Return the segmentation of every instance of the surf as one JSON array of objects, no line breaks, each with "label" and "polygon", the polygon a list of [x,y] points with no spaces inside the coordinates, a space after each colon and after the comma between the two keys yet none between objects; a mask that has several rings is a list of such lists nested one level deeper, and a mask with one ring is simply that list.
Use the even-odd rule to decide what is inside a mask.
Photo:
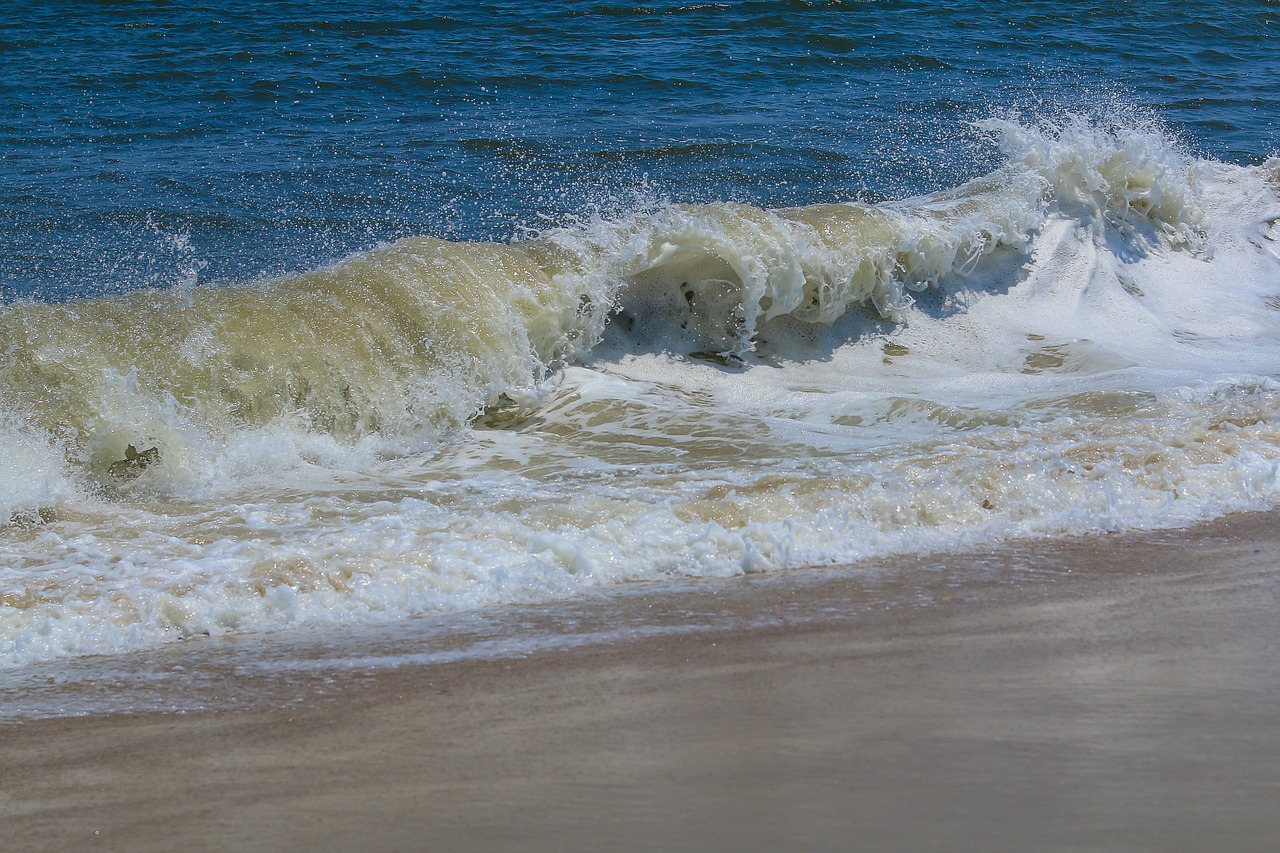
[{"label": "surf", "polygon": [[880,203],[846,202],[769,209],[738,203],[688,204],[659,200],[608,216],[592,215],[505,243],[453,242],[422,235],[379,246],[318,270],[266,280],[4,306],[0,313],[0,504],[5,519],[0,656],[9,666],[81,653],[123,651],[196,635],[406,616],[574,596],[591,587],[641,580],[768,571],[1006,539],[1175,524],[1280,502],[1280,396],[1275,375],[1280,268],[1276,163],[1241,167],[1195,158],[1152,127],[994,120],[982,126],[1005,160],[998,169],[940,193]]},{"label": "surf", "polygon": [[501,400],[527,398],[564,364],[586,362],[610,324],[629,328],[682,354],[703,353],[730,365],[752,355],[787,357],[791,347],[854,310],[869,309],[897,323],[914,294],[972,274],[996,252],[1023,252],[1052,210],[1194,250],[1203,246],[1203,215],[1195,202],[1194,167],[1167,142],[1149,133],[1109,134],[1081,123],[1045,129],[992,120],[983,124],[1010,161],[1006,168],[940,194],[878,205],[850,203],[767,210],[743,204],[666,204],[636,214],[586,222],[513,243],[454,243],[429,237],[408,238],[349,258],[328,269],[248,285],[178,288],[47,304],[13,304],[0,311],[2,393],[6,410],[59,442],[71,461],[98,476],[125,459],[126,447],[157,448],[163,460],[181,460],[187,433],[222,442],[238,431],[281,422],[350,442],[373,434],[425,447],[459,431]]}]

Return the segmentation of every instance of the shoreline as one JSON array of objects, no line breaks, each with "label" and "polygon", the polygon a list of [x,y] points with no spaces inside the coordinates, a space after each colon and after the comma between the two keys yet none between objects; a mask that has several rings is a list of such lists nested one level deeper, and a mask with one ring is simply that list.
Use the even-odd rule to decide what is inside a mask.
[{"label": "shoreline", "polygon": [[[1258,850],[1280,845],[1280,564],[1280,511],[1234,515],[1187,530],[1125,533],[1029,542],[799,574],[742,578],[674,596],[634,594],[615,606],[643,611],[726,615],[755,626],[666,633],[507,657],[375,669],[315,690],[296,705],[23,720],[0,725],[0,806],[6,849],[233,850],[573,849],[676,850]],[[598,620],[629,618],[618,612],[596,612]],[[332,669],[305,678],[334,681]]]}]

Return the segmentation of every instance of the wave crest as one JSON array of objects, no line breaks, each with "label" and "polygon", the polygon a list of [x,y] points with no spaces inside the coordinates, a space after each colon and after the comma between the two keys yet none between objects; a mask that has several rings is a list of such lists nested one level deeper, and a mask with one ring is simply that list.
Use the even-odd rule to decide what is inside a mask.
[{"label": "wave crest", "polygon": [[[1117,223],[1179,246],[1196,247],[1204,238],[1206,215],[1196,188],[1196,164],[1164,137],[1143,129],[1105,130],[1081,121],[1033,126],[995,119],[981,124],[997,140],[1009,163],[992,174],[934,195],[881,204],[843,203],[768,210],[741,204],[669,205],[608,219],[600,218],[509,244],[458,243],[416,236],[354,256],[332,267],[251,286],[197,287],[95,298],[59,304],[17,304],[0,311],[0,405],[27,437],[46,434],[72,466],[113,487],[112,471],[154,479],[175,468],[202,471],[221,455],[233,435],[281,426],[350,443],[377,435],[385,448],[431,446],[505,398],[528,398],[560,365],[588,358],[610,326],[636,325],[636,336],[686,354],[701,350],[733,362],[770,346],[783,355],[796,329],[826,327],[862,305],[895,322],[916,292],[968,274],[1001,249],[1024,252],[1049,215],[1065,215],[1101,229]],[[161,466],[128,465],[130,444],[138,457],[155,446]]]},{"label": "wave crest", "polygon": [[1178,244],[1196,248],[1203,246],[1206,215],[1195,187],[1195,161],[1173,143],[1166,133],[1140,125],[1105,128],[1075,116],[1065,121],[1026,125],[1006,119],[989,119],[976,125],[992,135],[1011,167],[1023,169],[1044,181],[1046,200],[1075,215],[1085,214],[1095,220],[1155,226],[1165,237]]}]

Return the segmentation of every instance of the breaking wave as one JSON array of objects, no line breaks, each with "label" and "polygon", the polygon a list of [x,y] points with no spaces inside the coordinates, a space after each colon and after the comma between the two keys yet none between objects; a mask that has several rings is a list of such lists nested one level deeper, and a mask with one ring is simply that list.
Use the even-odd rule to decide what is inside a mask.
[{"label": "breaking wave", "polygon": [[[987,257],[1002,251],[1021,252],[1053,211],[1194,251],[1205,251],[1205,214],[1198,199],[1197,164],[1154,130],[1103,130],[1082,121],[1036,127],[995,119],[982,124],[1008,159],[1006,167],[943,193],[877,205],[849,203],[766,210],[742,204],[667,205],[611,219],[596,218],[509,244],[452,242],[417,236],[356,255],[328,269],[248,285],[146,291],[53,304],[13,304],[0,312],[0,389],[14,447],[48,471],[51,446],[91,479],[116,484],[154,462],[192,477],[237,434],[282,428],[351,444],[375,438],[382,452],[428,447],[464,427],[488,407],[530,397],[563,364],[588,359],[610,324],[640,330],[674,352],[706,354],[730,365],[755,355],[789,357],[788,343],[863,307],[898,322],[913,293],[972,274]],[[57,490],[45,484],[24,499],[46,501]],[[30,509],[10,485],[8,511]]]},{"label": "breaking wave", "polygon": [[734,203],[649,205],[496,244],[409,237],[304,274],[233,286],[195,286],[50,303],[15,303],[0,309],[0,519],[7,519],[0,585],[0,665],[148,647],[178,637],[305,623],[358,620],[572,595],[586,586],[639,579],[777,569],[1000,539],[1176,523],[1280,502],[1280,401],[1275,366],[1280,344],[1280,201],[1275,160],[1252,169],[1195,159],[1152,128],[991,120],[980,125],[1005,157],[1001,168],[942,193],[885,203],[826,204],[770,210]]}]

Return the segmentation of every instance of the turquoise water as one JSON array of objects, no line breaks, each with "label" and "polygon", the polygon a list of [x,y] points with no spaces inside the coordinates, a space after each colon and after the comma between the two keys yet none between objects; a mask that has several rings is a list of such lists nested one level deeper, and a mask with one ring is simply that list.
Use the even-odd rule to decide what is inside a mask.
[{"label": "turquoise water", "polygon": [[[1273,81],[1280,78],[1276,3],[1149,5],[937,2],[663,4],[192,4],[51,3],[0,19],[0,571],[0,667],[19,672],[89,655],[128,655],[192,637],[377,627],[563,601],[641,581],[667,584],[862,560],[1103,531],[1172,527],[1280,502],[1280,144]],[[502,648],[539,645],[511,628]]]}]

